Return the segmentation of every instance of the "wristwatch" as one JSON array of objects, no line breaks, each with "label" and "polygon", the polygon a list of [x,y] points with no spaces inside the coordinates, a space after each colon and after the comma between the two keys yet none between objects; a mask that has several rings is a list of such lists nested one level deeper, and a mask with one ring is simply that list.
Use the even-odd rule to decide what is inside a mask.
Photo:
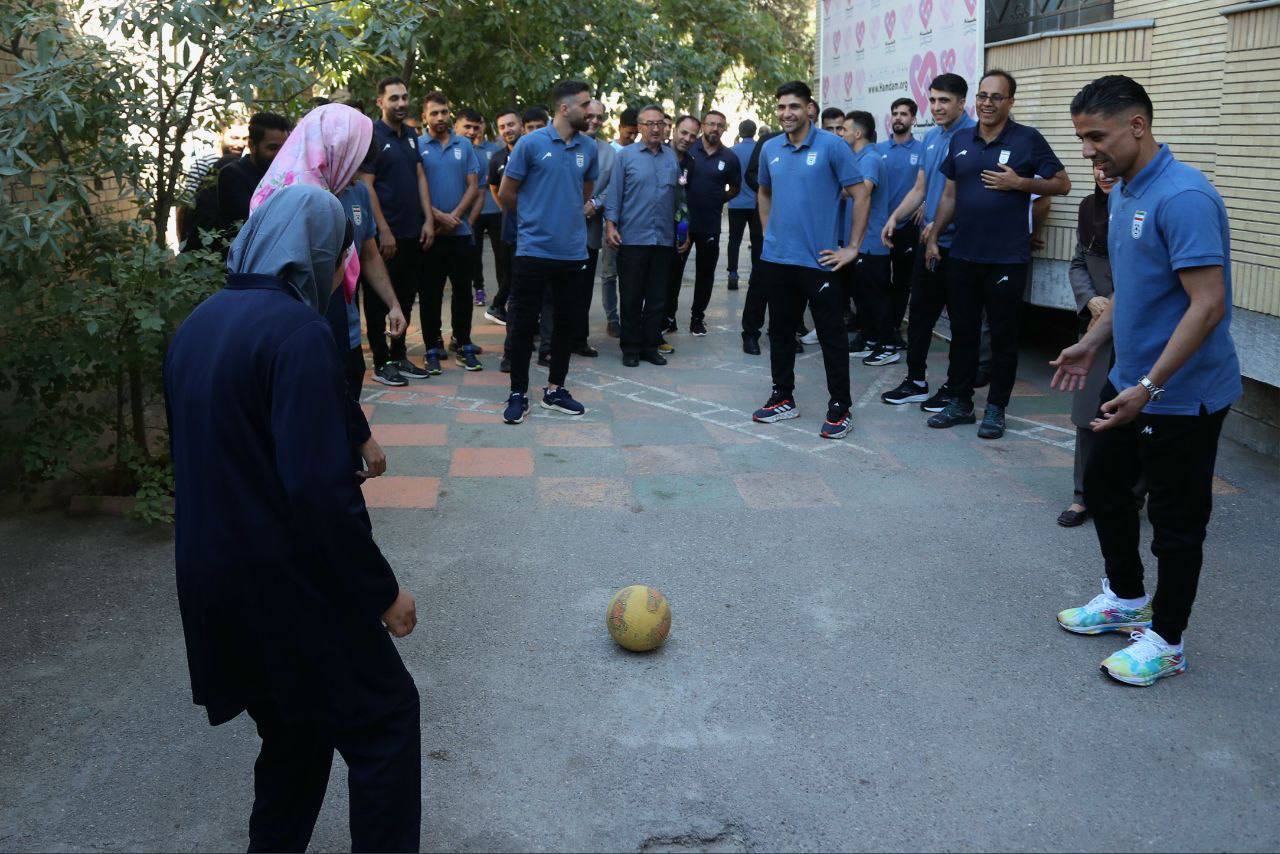
[{"label": "wristwatch", "polygon": [[1138,379],[1138,384],[1148,391],[1149,396],[1152,401],[1156,401],[1160,399],[1165,392],[1164,388],[1157,385],[1153,382],[1145,375]]}]

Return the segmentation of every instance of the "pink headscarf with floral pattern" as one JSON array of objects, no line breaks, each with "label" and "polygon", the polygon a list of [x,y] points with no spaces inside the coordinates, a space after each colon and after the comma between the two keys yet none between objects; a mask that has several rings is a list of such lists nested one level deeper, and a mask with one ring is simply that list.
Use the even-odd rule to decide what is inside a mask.
[{"label": "pink headscarf with floral pattern", "polygon": [[[341,104],[327,104],[312,110],[301,119],[277,154],[251,199],[250,213],[279,189],[294,184],[309,184],[323,188],[338,195],[348,186],[368,151],[372,137],[372,121],[366,116],[352,108]],[[347,301],[351,301],[359,276],[359,247],[353,247],[345,261],[344,290]]]}]

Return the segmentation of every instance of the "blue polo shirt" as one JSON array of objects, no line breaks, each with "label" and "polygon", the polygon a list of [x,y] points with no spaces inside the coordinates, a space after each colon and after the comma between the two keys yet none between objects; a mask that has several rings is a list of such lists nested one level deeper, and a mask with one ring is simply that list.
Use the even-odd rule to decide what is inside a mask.
[{"label": "blue polo shirt", "polygon": [[[732,210],[753,210],[756,205],[756,194],[744,179],[742,180],[740,193],[728,202],[728,207]],[[738,159],[739,163],[744,170],[750,159],[757,143],[754,139],[739,141],[732,149]]]},{"label": "blue polo shirt", "polygon": [[810,123],[807,134],[798,146],[791,143],[784,132],[764,141],[759,160],[759,185],[772,189],[771,208],[760,257],[769,262],[825,270],[819,261],[819,252],[839,248],[841,237],[838,233],[838,207],[843,188],[855,185],[862,180],[851,149],[843,139]]},{"label": "blue polo shirt", "polygon": [[[912,136],[907,143],[898,143],[891,134],[888,139],[877,144],[881,152],[885,157],[885,184],[887,195],[887,206],[889,213],[894,212],[915,184],[923,161],[924,143]],[[900,229],[911,223],[910,219],[905,219],[896,226]]]},{"label": "blue polo shirt", "polygon": [[417,131],[404,124],[399,135],[380,119],[373,124],[373,137],[376,144],[376,160],[367,168],[375,178],[374,185],[384,217],[395,238],[419,238],[425,219],[418,190],[417,171],[419,160],[417,149]]},{"label": "blue polo shirt", "polygon": [[[886,154],[875,145],[868,145],[854,155],[857,166],[865,181],[870,181],[873,185],[870,200],[870,207],[867,228],[858,252],[870,255],[888,255],[890,250],[884,244],[880,236],[890,213],[888,205],[889,196],[886,178]],[[841,226],[844,232],[842,236],[846,239],[851,224],[846,217]],[[846,211],[851,207],[845,204]]]},{"label": "blue polo shirt", "polygon": [[[453,211],[461,201],[467,189],[467,175],[481,175],[481,164],[474,145],[469,139],[450,133],[449,138],[442,143],[430,136],[420,136],[418,142],[418,151],[426,176],[432,205],[437,209],[448,212]],[[446,236],[462,237],[471,236],[471,229],[464,211],[460,225]]]},{"label": "blue polo shirt", "polygon": [[[937,125],[927,134],[922,142],[924,150],[922,155],[921,166],[926,178],[925,223],[932,223],[936,218],[937,208],[945,187],[946,178],[939,173],[938,168],[948,151],[950,143],[955,134],[965,129],[974,127],[976,122],[965,112],[947,130]],[[956,226],[954,217],[953,222],[943,234],[938,237],[938,246],[947,247],[951,245]]]},{"label": "blue polo shirt", "polygon": [[493,196],[487,189],[488,166],[494,154],[501,150],[505,149],[505,145],[499,142],[489,141],[476,147],[476,153],[480,161],[481,169],[479,180],[483,198],[482,215],[499,214],[501,210]]},{"label": "blue polo shirt", "polygon": [[742,184],[742,167],[737,155],[728,147],[721,145],[715,154],[706,153],[702,140],[697,140],[689,152],[693,162],[686,190],[689,212],[690,232],[701,235],[719,235],[721,228],[721,215],[726,199],[727,186]]},{"label": "blue polo shirt", "polygon": [[948,154],[939,166],[939,173],[955,182],[955,230],[951,252],[952,257],[974,263],[1017,264],[1030,262],[1029,227],[1030,192],[989,190],[980,179],[983,171],[1000,171],[1000,165],[1006,165],[1024,178],[1051,177],[1058,174],[1064,167],[1040,132],[1034,128],[1009,120],[998,136],[989,143],[982,139],[977,126],[956,134],[951,141]]},{"label": "blue polo shirt", "polygon": [[585,182],[595,182],[598,170],[595,140],[578,132],[566,144],[552,124],[521,137],[510,154],[505,170],[506,175],[521,182],[517,197],[517,255],[569,261],[585,260],[588,256],[586,220],[583,211]]},{"label": "blue polo shirt", "polygon": [[[338,197],[344,208],[348,219],[353,224],[354,248],[358,254],[366,240],[377,238],[377,228],[367,186],[360,181],[350,186]],[[361,346],[361,334],[359,305],[355,298],[348,304],[339,290],[328,302],[326,314],[340,348],[355,349]]]},{"label": "blue polo shirt", "polygon": [[672,246],[675,241],[675,220],[677,201],[678,166],[675,152],[668,145],[661,145],[656,152],[650,150],[640,141],[620,150],[615,156],[606,201],[605,217],[618,227],[623,245],[640,246]]},{"label": "blue polo shirt", "polygon": [[1108,246],[1115,287],[1112,318],[1115,361],[1108,378],[1118,391],[1132,386],[1155,365],[1190,303],[1177,271],[1195,267],[1222,266],[1225,283],[1226,314],[1186,363],[1165,384],[1166,393],[1143,409],[1149,414],[1192,415],[1215,412],[1237,400],[1242,394],[1239,363],[1229,328],[1232,315],[1232,287],[1228,214],[1220,195],[1200,171],[1175,159],[1167,145],[1161,145],[1157,156],[1131,181],[1121,183],[1109,196]]}]

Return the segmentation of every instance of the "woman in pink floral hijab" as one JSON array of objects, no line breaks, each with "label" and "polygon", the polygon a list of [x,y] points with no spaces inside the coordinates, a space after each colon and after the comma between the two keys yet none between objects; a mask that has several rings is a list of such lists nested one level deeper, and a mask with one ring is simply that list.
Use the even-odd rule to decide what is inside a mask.
[{"label": "woman in pink floral hijab", "polygon": [[[327,104],[312,110],[301,119],[277,154],[266,174],[259,183],[250,203],[250,213],[281,188],[295,184],[311,184],[339,195],[351,182],[369,150],[373,131],[372,121],[366,116],[352,108],[341,104]],[[345,262],[344,290],[348,303],[354,293],[360,270],[358,252],[350,251]]]}]

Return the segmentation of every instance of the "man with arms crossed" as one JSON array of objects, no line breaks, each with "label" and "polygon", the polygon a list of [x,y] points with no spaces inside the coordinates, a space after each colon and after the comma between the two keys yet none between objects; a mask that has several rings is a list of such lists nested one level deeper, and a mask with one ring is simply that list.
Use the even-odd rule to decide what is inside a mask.
[{"label": "man with arms crossed", "polygon": [[[1060,353],[1052,386],[1068,391],[1082,386],[1098,349],[1110,338],[1114,344],[1114,362],[1093,429],[1098,436],[1085,475],[1085,498],[1093,516],[1106,571],[1102,593],[1086,604],[1057,614],[1061,627],[1082,634],[1132,630],[1131,644],[1101,662],[1103,673],[1128,684],[1145,685],[1187,669],[1183,641],[1202,566],[1218,440],[1226,413],[1242,392],[1239,364],[1230,332],[1232,297],[1229,222],[1223,200],[1201,172],[1180,162],[1152,136],[1153,104],[1141,85],[1123,75],[1096,79],[1076,95],[1070,110],[1084,156],[1122,182],[1110,195],[1109,255],[1116,283],[1113,299],[1081,341]],[[1137,502],[1132,487],[1145,478],[1159,576],[1154,599],[1144,589]]]},{"label": "man with arms crossed", "polygon": [[527,398],[528,374],[534,331],[545,291],[549,289],[554,307],[548,386],[543,389],[542,407],[576,416],[586,411],[563,386],[569,364],[576,296],[587,259],[587,229],[582,207],[590,197],[597,174],[597,151],[593,140],[585,135],[587,109],[591,99],[589,87],[581,81],[567,80],[557,85],[552,93],[556,113],[551,125],[523,136],[509,156],[499,191],[499,204],[517,216],[517,244],[508,332],[511,368],[511,390],[504,413],[504,423],[517,425],[526,419],[529,406]]},{"label": "man with arms crossed", "polygon": [[[869,211],[869,194],[850,149],[840,136],[816,128],[806,114],[812,96],[807,85],[797,80],[777,88],[777,114],[783,133],[761,145],[758,202],[765,238],[759,270],[768,289],[769,321],[773,391],[767,403],[752,415],[757,422],[770,423],[799,416],[794,399],[794,337],[806,304],[810,307],[822,352],[830,401],[820,435],[825,438],[842,438],[851,430],[848,342],[843,323],[843,294],[833,275],[855,260],[866,229]],[[844,247],[837,249],[838,200],[842,194],[852,199],[851,229]]]},{"label": "man with arms crossed", "polygon": [[992,359],[987,404],[977,436],[987,439],[1001,438],[1005,431],[1005,413],[1016,377],[1019,317],[1030,264],[1031,196],[1066,195],[1071,185],[1067,172],[1039,131],[1008,118],[1015,101],[1016,81],[1009,73],[992,69],[980,81],[976,101],[980,124],[955,134],[939,170],[947,179],[926,251],[926,263],[936,263],[940,256],[937,237],[954,219],[956,226],[948,274],[947,301],[953,337],[947,384],[955,396],[945,409],[928,420],[929,427],[942,428],[974,423],[973,394],[979,367],[982,318],[985,311],[991,332]]}]

